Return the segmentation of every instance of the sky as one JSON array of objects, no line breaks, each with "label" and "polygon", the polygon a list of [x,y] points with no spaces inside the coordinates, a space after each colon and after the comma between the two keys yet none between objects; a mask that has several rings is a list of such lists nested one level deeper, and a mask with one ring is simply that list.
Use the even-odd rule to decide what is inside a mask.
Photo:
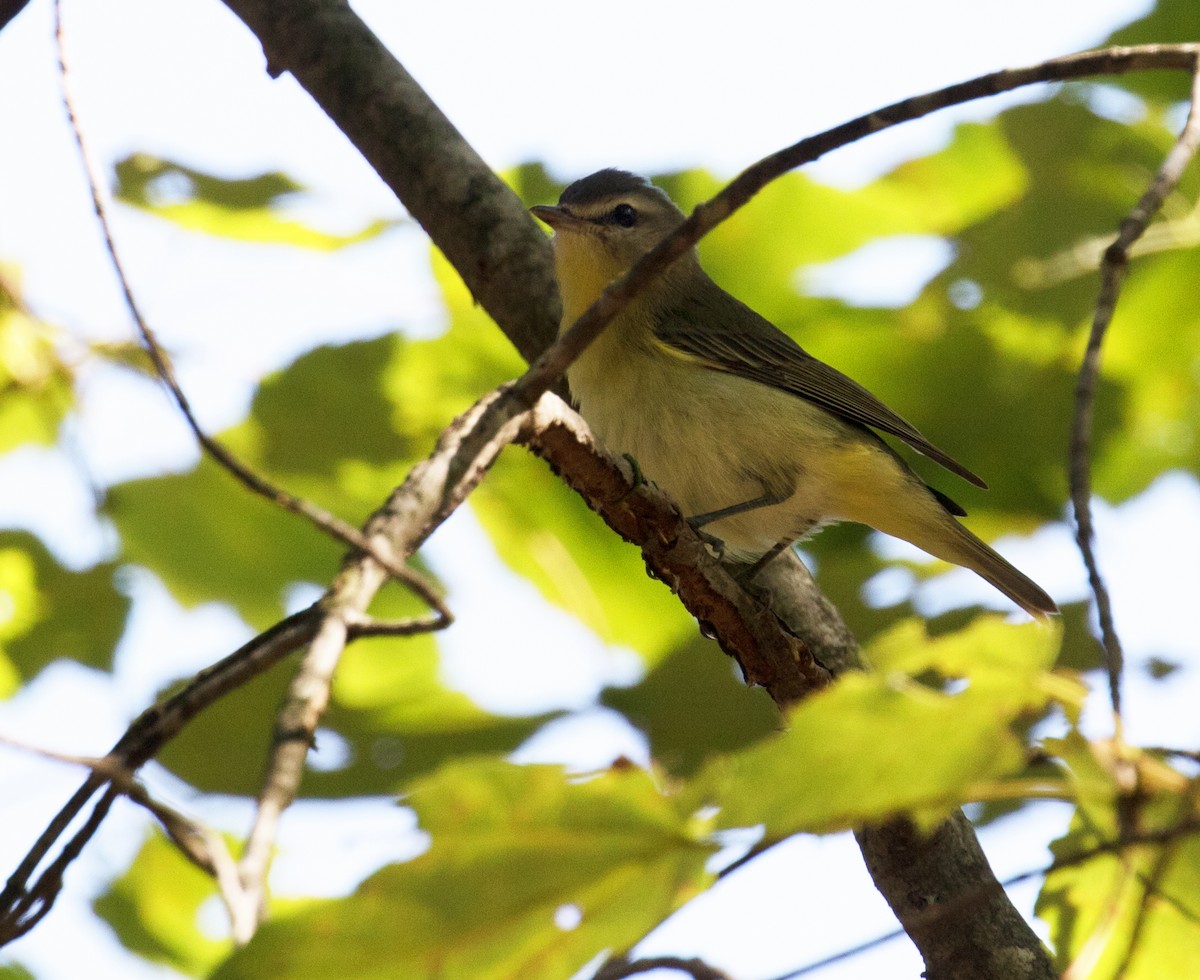
[{"label": "sky", "polygon": [[[973,5],[960,0],[680,3],[615,0],[600,6],[540,2],[404,4],[375,0],[353,4],[489,163],[499,169],[539,159],[565,180],[611,165],[646,172],[703,165],[726,177],[774,149],[885,103],[998,68],[1022,65],[1088,47],[1147,8],[1142,0],[1017,0]],[[290,77],[270,81],[254,37],[216,0],[112,0],[104,4],[65,0],[67,48],[80,117],[95,156],[108,165],[138,149],[232,178],[279,168],[310,188],[294,212],[319,226],[340,231],[404,213],[382,183]],[[257,379],[313,345],[400,330],[426,336],[443,324],[423,236],[410,222],[367,244],[326,256],[271,245],[233,249],[120,206],[111,215],[136,293],[170,351],[203,425],[214,432],[241,420]],[[26,302],[73,338],[129,339],[132,331],[104,255],[59,97],[48,0],[36,0],[0,37],[0,261],[18,262]],[[601,766],[618,754],[645,756],[636,735],[588,705],[601,685],[636,680],[633,656],[607,649],[516,581],[497,603],[472,607],[443,642],[448,677],[489,708],[517,711],[564,705],[584,710],[524,748],[520,757]],[[157,387],[95,368],[82,377],[82,408],[66,432],[73,453],[22,451],[0,460],[0,525],[34,528],[63,560],[80,568],[104,555],[112,540],[93,521],[80,466],[101,485],[192,465],[196,448]],[[791,841],[771,862],[753,862],[651,936],[643,952],[700,955],[751,979],[799,966],[791,944],[749,943],[740,931],[714,927],[737,909],[756,908],[755,936],[793,935],[797,922],[821,923],[804,954],[815,959],[894,928],[894,920],[867,880],[853,842],[844,836]],[[245,638],[245,627],[221,607],[181,610],[149,574],[132,572],[126,581],[137,602],[114,682],[55,666],[19,699],[0,707],[0,731],[71,752],[99,753],[166,678],[207,664]],[[1192,585],[1164,549],[1147,554],[1165,521],[1177,527],[1172,556],[1200,554],[1200,494],[1193,479],[1170,475],[1123,508],[1098,508],[1101,555],[1112,580],[1118,618],[1133,657],[1159,653],[1195,657],[1181,642]],[[140,842],[144,824],[128,807],[115,817],[71,879],[62,906],[11,952],[44,977],[135,978],[168,975],[126,960],[82,900],[121,867]],[[324,814],[314,803],[289,813],[274,882],[279,891],[346,890],[382,859],[412,854],[411,819],[398,807],[365,803],[313,852],[311,828]],[[993,99],[883,134],[822,160],[809,172],[844,187],[860,184],[903,158],[940,146],[954,121],[993,113],[1004,101]],[[0,782],[27,805],[6,815],[0,865],[10,867],[78,775],[8,751],[0,755]],[[430,556],[455,595],[477,598],[505,574],[466,513],[437,534]],[[1144,742],[1196,743],[1192,688],[1130,683],[1130,728]],[[1061,829],[1066,809],[1048,804],[984,832],[985,845],[1001,878],[1046,860],[1035,844]],[[1061,600],[1082,596],[1082,571],[1064,526],[1002,548]],[[937,250],[863,264],[845,281],[899,296],[937,270]],[[822,972],[823,979],[919,975],[916,953],[902,941]],[[542,622],[554,656],[531,663],[479,659],[478,648],[532,620]],[[199,801],[160,772],[151,778],[221,826],[242,829],[250,812],[239,801]],[[966,573],[951,573],[920,593],[929,613],[982,587]],[[536,704],[506,681],[535,669],[545,682]],[[46,711],[66,698],[75,706],[69,727]],[[1037,885],[1015,895],[1028,911]],[[1107,720],[1099,708],[1088,721],[1101,733]]]}]

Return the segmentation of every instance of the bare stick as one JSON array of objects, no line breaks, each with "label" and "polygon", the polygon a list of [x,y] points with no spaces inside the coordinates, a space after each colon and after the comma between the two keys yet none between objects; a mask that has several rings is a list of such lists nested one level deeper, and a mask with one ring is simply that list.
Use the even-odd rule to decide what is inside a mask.
[{"label": "bare stick", "polygon": [[233,923],[245,917],[246,902],[236,872],[236,863],[220,835],[153,797],[145,787],[136,781],[134,772],[119,760],[111,756],[100,758],[57,752],[19,742],[0,734],[0,742],[16,749],[60,762],[86,767],[132,801],[146,809],[157,819],[165,834],[196,867],[213,877]]},{"label": "bare stick", "polygon": [[1096,606],[1108,679],[1111,703],[1119,732],[1121,709],[1121,684],[1124,658],[1119,637],[1113,620],[1110,597],[1102,576],[1094,550],[1094,530],[1090,506],[1091,490],[1091,442],[1096,386],[1099,373],[1101,347],[1114,313],[1122,282],[1127,270],[1130,247],[1140,238],[1166,198],[1178,184],[1183,172],[1195,154],[1200,138],[1200,61],[1194,61],[1191,105],[1184,127],[1147,190],[1122,223],[1117,237],[1104,251],[1100,271],[1100,288],[1087,345],[1077,380],[1068,460],[1071,496],[1076,524],[1076,540],[1086,567]]},{"label": "bare stick", "polygon": [[[260,912],[265,907],[266,881],[280,817],[298,794],[305,759],[317,726],[327,706],[333,672],[350,636],[351,625],[360,622],[378,589],[384,584],[383,570],[366,555],[350,557],[322,602],[321,625],[292,682],[276,723],[275,736],[268,770],[239,869],[240,883]],[[365,535],[388,542],[396,554],[410,556],[434,529],[452,513],[489,468],[503,446],[512,440],[520,424],[520,416],[488,429],[490,437],[476,440],[472,434],[498,399],[493,392],[449,425],[430,458],[416,466],[386,504],[367,521]],[[243,944],[252,937],[257,920],[236,922],[234,940]]]}]

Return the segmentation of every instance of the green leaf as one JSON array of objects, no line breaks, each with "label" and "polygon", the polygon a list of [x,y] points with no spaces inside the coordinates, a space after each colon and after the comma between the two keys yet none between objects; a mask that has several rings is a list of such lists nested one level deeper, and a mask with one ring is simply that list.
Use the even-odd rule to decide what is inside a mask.
[{"label": "green leaf", "polygon": [[1135,259],[1124,282],[1120,302],[1104,346],[1104,375],[1122,387],[1124,418],[1119,430],[1108,436],[1092,470],[1095,488],[1111,500],[1124,500],[1144,490],[1159,473],[1178,467],[1200,472],[1200,304],[1180,301],[1182,284],[1200,282],[1200,249],[1191,248]]},{"label": "green leaf", "polygon": [[[33,678],[50,662],[65,657],[105,671],[111,668],[115,649],[124,629],[131,601],[114,588],[115,565],[104,563],[79,573],[63,568],[37,538],[25,532],[0,531],[0,653],[6,655],[14,672],[26,681]],[[8,693],[6,679],[0,671],[0,694]]]},{"label": "green leaf", "polygon": [[963,231],[957,260],[942,276],[966,279],[984,285],[983,300],[1071,329],[1091,316],[1099,286],[1093,271],[1070,276],[1052,275],[1041,263],[1099,235],[1111,240],[1120,223],[1146,189],[1174,137],[1159,120],[1123,124],[1098,117],[1084,107],[1061,98],[1012,108],[999,117],[998,125],[1028,174],[1027,192],[1017,202]]},{"label": "green leaf", "polygon": [[[721,827],[764,826],[768,837],[779,838],[801,831],[828,832],[907,812],[923,825],[932,826],[956,806],[971,799],[980,785],[1020,772],[1024,762],[1024,747],[1012,728],[1025,713],[1039,710],[1052,698],[1082,699],[1083,691],[1047,673],[1057,648],[1056,631],[1036,624],[1015,627],[990,616],[957,633],[929,640],[919,622],[905,622],[877,640],[867,651],[872,671],[844,676],[830,688],[807,699],[790,714],[787,732],[708,766],[688,792],[697,805],[717,805]],[[947,690],[932,687],[917,678],[930,673],[951,683]]]},{"label": "green leaf", "polygon": [[373,238],[400,223],[396,220],[375,220],[355,232],[344,234],[329,233],[279,215],[286,199],[306,190],[285,174],[273,172],[242,179],[225,179],[204,173],[176,162],[138,152],[116,164],[116,195],[119,200],[192,231],[249,242],[281,244],[317,250],[334,250]]},{"label": "green leaf", "polygon": [[94,911],[112,927],[121,943],[129,950],[152,962],[164,964],[191,976],[202,976],[229,951],[230,943],[207,938],[198,928],[198,916],[201,905],[216,895],[213,880],[182,856],[176,846],[160,833],[149,835],[131,866],[93,902]]},{"label": "green leaf", "polygon": [[[796,273],[803,266],[841,257],[876,239],[899,234],[951,235],[1012,203],[1025,190],[1025,170],[995,126],[966,123],[957,127],[948,147],[927,157],[906,163],[864,188],[846,191],[818,183],[802,173],[791,173],[773,182],[699,245],[705,270],[737,297],[780,326],[797,319]],[[654,179],[686,209],[717,193],[722,183],[702,171],[690,171]]]},{"label": "green leaf", "polygon": [[440,674],[440,662],[433,636],[402,639],[375,639],[356,642],[345,654],[334,681],[334,703],[324,722],[347,741],[352,755],[346,768],[331,772],[313,772],[305,781],[306,790],[318,795],[392,793],[450,761],[470,756],[507,756],[561,711],[527,716],[496,715],[484,710],[460,692],[446,688]]},{"label": "green leaf", "polygon": [[283,370],[264,379],[255,394],[251,410],[252,422],[259,428],[257,460],[274,472],[335,477],[352,461],[387,468],[414,452],[402,432],[399,436],[392,422],[395,409],[387,391],[394,360],[403,357],[405,342],[398,335],[389,334],[374,339],[335,346],[322,346],[306,353]]},{"label": "green leaf", "polygon": [[[443,684],[435,638],[428,634],[402,638],[378,638],[355,641],[344,653],[335,676],[330,707],[322,719],[317,741],[318,757],[304,775],[302,791],[305,796],[328,798],[393,794],[446,761],[469,755],[508,755],[558,713],[512,717],[491,714]],[[158,756],[160,763],[201,791],[251,796],[258,794],[279,707],[298,665],[295,657],[232,692],[201,713]],[[371,611],[384,618],[404,618],[422,612],[416,601],[395,587],[382,593]],[[346,756],[328,765],[319,754],[334,737],[343,741],[336,754]],[[237,752],[243,763],[235,767],[227,764],[231,752]]]},{"label": "green leaf", "polygon": [[[1143,17],[1117,30],[1105,41],[1104,45],[1133,45],[1140,44],[1191,43],[1200,38],[1200,8],[1191,0],[1157,0],[1152,10]],[[1185,70],[1131,73],[1117,78],[1120,85],[1144,97],[1163,103],[1183,101],[1189,97],[1190,76]]]},{"label": "green leaf", "polygon": [[298,582],[329,580],[336,571],[338,556],[345,549],[297,517],[245,489],[225,471],[205,458],[189,473],[133,481],[111,487],[104,509],[119,530],[126,560],[143,565],[159,576],[179,602],[189,608],[210,600],[232,604],[249,623],[261,629],[282,617],[285,589]]},{"label": "green leaf", "polygon": [[[1200,838],[1186,824],[1194,819],[1194,790],[1144,793],[1136,803],[1136,829],[1143,834],[1163,831],[1164,842],[1114,848],[1110,846],[1120,838],[1116,788],[1108,767],[1098,766],[1094,750],[1077,734],[1060,744],[1085,791],[1067,834],[1051,846],[1058,867],[1047,875],[1035,912],[1049,924],[1060,970],[1075,962],[1080,973],[1094,980],[1122,977],[1139,980],[1200,975]],[[1183,777],[1176,773],[1176,784],[1183,783]]]},{"label": "green leaf", "polygon": [[[630,646],[652,661],[674,647],[695,624],[665,587],[646,578],[639,550],[617,539],[542,462],[515,446],[505,451],[469,501],[503,562],[536,586],[547,599],[571,613],[607,641]],[[525,367],[440,254],[435,254],[434,271],[451,317],[451,329],[438,340],[408,344],[394,363],[390,389],[397,405],[399,430],[421,444],[431,444],[449,420],[493,387],[519,374]]]},{"label": "green leaf", "polygon": [[[432,841],[429,851],[409,863],[387,867],[370,878],[346,901],[313,903],[300,913],[267,923],[247,948],[235,954],[212,975],[218,980],[267,976],[282,978],[352,976],[362,980],[432,977],[448,980],[560,979],[573,973],[604,948],[626,948],[710,880],[703,867],[715,847],[697,838],[697,827],[638,769],[622,768],[582,782],[551,766],[522,767],[493,761],[467,760],[446,767],[416,788],[410,799]],[[555,921],[569,909],[578,913],[578,924]]]},{"label": "green leaf", "polygon": [[49,445],[55,441],[60,423],[74,403],[73,374],[60,358],[55,346],[55,334],[49,326],[27,314],[22,308],[18,297],[11,292],[12,284],[0,274],[0,455],[26,443]]},{"label": "green leaf", "polygon": [[262,381],[253,399],[250,417],[241,425],[222,434],[220,439],[243,459],[294,494],[309,499],[355,525],[380,506],[392,488],[401,482],[412,462],[427,451],[427,432],[412,433],[399,429],[392,385],[397,366],[406,356],[407,344],[399,335],[391,334],[370,340],[316,348]]},{"label": "green leaf", "polygon": [[691,776],[713,755],[739,750],[778,730],[781,722],[777,708],[763,689],[746,687],[734,662],[711,641],[698,636],[686,641],[653,667],[643,680],[631,688],[608,688],[601,694],[601,703],[622,713],[647,736],[653,761],[675,776]]},{"label": "green leaf", "polygon": [[547,599],[575,616],[605,641],[631,647],[649,663],[654,663],[696,631],[695,623],[666,586],[647,577],[640,550],[617,537],[541,461],[518,449],[506,451],[471,499],[472,506],[500,555],[511,568],[534,584]]}]

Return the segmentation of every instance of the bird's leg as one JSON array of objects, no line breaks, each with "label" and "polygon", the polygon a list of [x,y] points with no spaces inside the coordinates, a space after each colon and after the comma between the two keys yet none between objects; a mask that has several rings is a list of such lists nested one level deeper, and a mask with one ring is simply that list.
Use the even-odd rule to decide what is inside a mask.
[{"label": "bird's leg", "polygon": [[[719,509],[690,517],[685,520],[700,537],[714,549],[718,560],[722,560],[724,556],[724,544],[720,539],[701,530],[704,526],[724,518],[781,502],[786,499],[786,495],[782,496],[765,489],[762,494],[758,497]],[[751,567],[751,573],[756,574],[760,566],[767,561],[765,557]],[[771,550],[768,557],[774,557],[781,547],[786,547],[785,543]],[[741,575],[734,576],[741,581]]]},{"label": "bird's leg", "polygon": [[742,513],[783,502],[787,497],[767,490],[758,497],[709,512],[687,518],[687,523],[697,530],[707,524]]},{"label": "bird's leg", "polygon": [[772,561],[790,547],[791,539],[783,539],[777,543],[754,562],[734,574],[734,578],[745,588],[750,585],[760,572]]},{"label": "bird's leg", "polygon": [[633,456],[628,453],[623,453],[622,456],[628,463],[632,472],[632,485],[635,489],[647,483],[647,482],[637,461]]}]

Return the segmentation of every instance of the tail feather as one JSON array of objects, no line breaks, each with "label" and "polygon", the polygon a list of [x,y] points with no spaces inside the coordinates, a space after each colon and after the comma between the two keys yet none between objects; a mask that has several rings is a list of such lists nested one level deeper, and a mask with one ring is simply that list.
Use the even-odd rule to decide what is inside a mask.
[{"label": "tail feather", "polygon": [[931,552],[947,560],[963,566],[975,572],[1008,597],[1033,617],[1044,620],[1050,615],[1058,613],[1058,607],[1050,596],[1039,586],[966,528],[950,517],[948,523],[955,528],[954,542],[943,542],[950,545],[950,549],[942,548]]}]

